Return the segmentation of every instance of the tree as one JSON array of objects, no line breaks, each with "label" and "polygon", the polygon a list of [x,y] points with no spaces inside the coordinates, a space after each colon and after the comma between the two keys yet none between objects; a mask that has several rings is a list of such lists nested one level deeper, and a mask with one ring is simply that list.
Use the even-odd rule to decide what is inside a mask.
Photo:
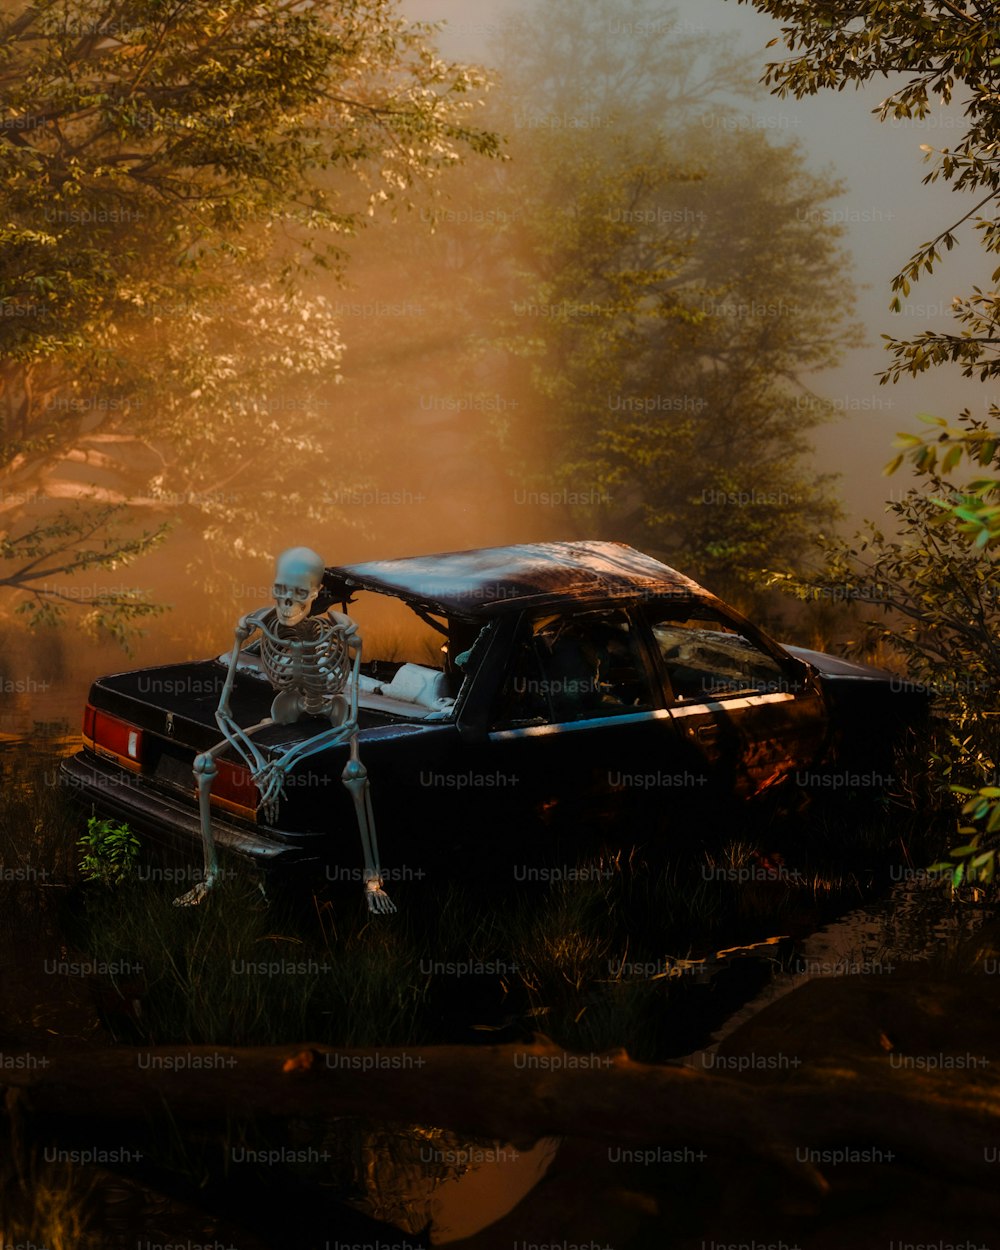
[{"label": "tree", "polygon": [[742,108],[752,77],[724,43],[689,30],[674,10],[622,0],[584,0],[527,8],[489,53],[500,83],[487,101],[486,124],[505,136],[507,161],[478,164],[419,215],[435,229],[371,230],[357,248],[352,269],[367,300],[405,300],[415,315],[359,319],[352,329],[338,405],[391,449],[377,469],[381,494],[433,501],[406,513],[406,533],[440,545],[442,526],[453,524],[467,543],[597,534],[645,546],[749,605],[760,597],[750,572],[781,554],[797,565],[816,532],[836,517],[833,482],[807,468],[810,431],[836,411],[808,390],[809,371],[826,366],[853,337],[849,269],[825,200],[840,190],[830,179],[810,173],[798,148],[759,127]]},{"label": "tree", "polygon": [[[74,536],[106,525],[110,514],[92,506],[53,516],[42,501],[53,470],[74,462],[94,465],[128,437],[144,440],[171,464],[176,489],[206,486],[195,470],[217,453],[228,422],[237,468],[246,470],[268,435],[281,434],[279,453],[255,464],[255,484],[282,491],[310,460],[317,416],[315,406],[279,430],[249,386],[265,331],[289,315],[274,344],[310,318],[314,344],[269,356],[292,395],[335,378],[341,343],[327,308],[295,292],[310,262],[341,270],[350,240],[379,208],[409,204],[412,186],[456,164],[468,152],[495,154],[498,141],[468,119],[486,79],[479,71],[442,61],[433,50],[431,26],[405,23],[395,12],[395,0],[239,0],[223,9],[202,0],[165,10],[158,0],[45,0],[10,12],[0,27],[0,179],[4,226],[0,232],[0,499],[6,515],[0,555],[9,566],[0,586],[34,588],[30,601],[47,616],[58,609],[57,597],[37,589],[44,576],[132,559],[162,534],[107,536],[98,548],[73,555]],[[98,623],[138,604],[95,602]],[[157,473],[150,489],[168,491],[170,474]],[[155,408],[148,401],[152,376],[160,387]],[[18,533],[17,516],[35,507]]]},{"label": "tree", "polygon": [[653,5],[555,0],[529,22],[517,22],[501,47],[504,113],[494,112],[496,126],[511,136],[503,203],[508,224],[501,241],[509,256],[506,316],[495,317],[492,338],[530,366],[530,390],[523,398],[512,441],[542,448],[521,474],[533,489],[566,498],[577,525],[651,548],[735,598],[754,599],[753,569],[782,553],[795,563],[815,532],[838,515],[829,481],[805,469],[809,431],[833,413],[807,391],[807,373],[828,366],[856,333],[843,316],[852,301],[835,228],[822,208],[838,187],[807,172],[798,148],[758,129],[737,103],[750,89],[746,70],[728,49],[684,28],[677,14]]},{"label": "tree", "polygon": [[[827,577],[846,579],[864,597],[903,617],[902,625],[871,622],[871,628],[892,640],[942,696],[952,722],[950,741],[939,759],[945,776],[973,780],[965,815],[984,823],[987,835],[1000,831],[1000,789],[996,789],[1000,746],[993,724],[1000,681],[1000,659],[996,652],[1000,585],[995,550],[1000,538],[1000,408],[993,404],[984,420],[964,410],[953,426],[943,417],[925,416],[930,434],[901,433],[889,473],[909,458],[920,482],[894,510],[903,527],[892,539],[872,528],[863,544],[832,551]],[[785,22],[781,36],[791,57],[768,65],[764,78],[777,94],[800,97],[881,77],[903,76],[875,111],[879,118],[925,118],[936,100],[961,103],[967,127],[954,147],[924,152],[932,167],[924,182],[947,181],[957,193],[972,193],[975,202],[918,249],[894,278],[892,307],[960,241],[960,228],[972,222],[987,255],[1000,251],[1000,170],[995,141],[1000,115],[1000,59],[995,54],[995,5],[977,0],[896,0],[860,8],[847,0],[741,0]],[[884,384],[947,362],[984,381],[1000,376],[1000,300],[994,291],[975,288],[969,297],[955,300],[956,333],[927,331],[908,341],[886,337],[893,361],[880,377]],[[975,839],[956,853],[953,880],[994,875],[994,856]],[[966,459],[976,466],[977,476],[955,488],[948,477]],[[1000,281],[1000,267],[991,274],[990,283]]]},{"label": "tree", "polygon": [[[831,482],[807,468],[810,430],[835,412],[807,389],[809,371],[825,367],[854,335],[845,315],[851,299],[836,227],[823,205],[838,187],[809,171],[796,147],[755,126],[741,99],[751,77],[724,45],[687,30],[675,11],[617,0],[559,2],[525,10],[491,54],[499,79],[485,112],[490,128],[506,135],[505,162],[479,162],[434,205],[420,207],[435,229],[372,231],[358,246],[365,299],[389,301],[403,292],[416,316],[360,319],[347,353],[340,403],[375,439],[406,452],[385,459],[379,478],[386,496],[422,493],[434,501],[435,543],[444,519],[462,526],[462,542],[496,542],[497,531],[527,539],[597,535],[641,544],[747,603],[757,596],[751,573],[780,554],[798,563],[815,533],[837,515]],[[366,360],[378,362],[367,377],[359,372]]]}]

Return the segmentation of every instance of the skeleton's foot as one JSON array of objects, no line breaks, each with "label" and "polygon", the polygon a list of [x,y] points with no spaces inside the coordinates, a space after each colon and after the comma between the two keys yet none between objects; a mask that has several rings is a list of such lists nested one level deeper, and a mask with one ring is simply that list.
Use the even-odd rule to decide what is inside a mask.
[{"label": "skeleton's foot", "polygon": [[365,894],[369,912],[373,914],[391,914],[397,911],[396,906],[382,888],[382,877],[376,873],[365,873]]},{"label": "skeleton's foot", "polygon": [[187,907],[199,905],[213,888],[217,879],[218,869],[213,867],[208,873],[203,881],[197,883],[193,888],[183,895],[173,900],[173,905],[177,907]]}]

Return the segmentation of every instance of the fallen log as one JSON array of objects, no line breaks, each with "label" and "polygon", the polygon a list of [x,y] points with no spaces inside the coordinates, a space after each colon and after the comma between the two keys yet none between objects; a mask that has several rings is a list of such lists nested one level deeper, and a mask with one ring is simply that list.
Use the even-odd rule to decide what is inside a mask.
[{"label": "fallen log", "polygon": [[623,1053],[573,1054],[542,1038],[530,1046],[339,1050],[321,1046],[123,1048],[29,1056],[4,1055],[0,1081],[8,1107],[32,1115],[120,1120],[145,1118],[167,1108],[179,1122],[222,1120],[227,1115],[357,1117],[432,1125],[525,1147],[546,1136],[572,1136],[618,1144],[654,1143],[775,1159],[822,1188],[822,1177],[811,1162],[798,1162],[798,1152],[848,1144],[889,1150],[916,1166],[964,1179],[985,1169],[986,1152],[1000,1141],[1000,1087],[984,1073],[917,1072],[892,1068],[886,1056],[807,1064],[776,1079],[756,1080],[753,1071],[731,1077],[680,1065],[636,1064]]}]

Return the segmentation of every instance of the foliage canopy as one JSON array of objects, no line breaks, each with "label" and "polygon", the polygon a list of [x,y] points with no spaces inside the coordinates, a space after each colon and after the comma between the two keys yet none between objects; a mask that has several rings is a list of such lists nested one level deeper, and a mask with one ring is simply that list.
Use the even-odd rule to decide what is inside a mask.
[{"label": "foliage canopy", "polygon": [[[353,237],[378,209],[409,205],[414,186],[457,164],[468,153],[496,155],[500,141],[470,118],[487,81],[480,70],[444,61],[434,50],[432,27],[402,20],[393,0],[239,0],[223,8],[203,0],[168,7],[156,0],[43,0],[6,9],[0,28],[0,503],[5,586],[28,590],[27,607],[49,619],[60,606],[41,578],[82,568],[63,540],[109,520],[106,507],[136,496],[197,500],[213,524],[245,521],[251,510],[236,488],[218,489],[218,459],[229,453],[227,472],[278,491],[309,459],[318,414],[302,397],[336,381],[341,344],[328,308],[301,288],[314,264],[341,270]],[[107,560],[128,562],[163,535],[150,531],[108,539]],[[135,602],[90,600],[98,625],[142,609]],[[261,339],[272,331],[270,394],[261,388]],[[136,439],[160,465],[143,476],[130,454]],[[283,385],[297,401],[276,422],[272,396]],[[309,349],[289,342],[307,319],[314,339]],[[52,498],[81,501],[53,517]],[[270,457],[261,465],[258,445],[270,436]],[[217,466],[200,475],[210,451]]]},{"label": "foliage canopy", "polygon": [[[984,419],[963,410],[955,421],[924,413],[925,433],[900,433],[890,474],[909,459],[920,483],[892,508],[900,525],[897,535],[887,536],[873,526],[862,543],[832,551],[827,577],[851,583],[861,596],[895,614],[894,620],[870,623],[874,632],[904,652],[913,670],[936,690],[951,727],[938,762],[945,778],[964,783],[966,817],[985,826],[968,846],[955,850],[954,881],[994,875],[994,856],[978,839],[1000,832],[999,744],[994,722],[1000,689],[1000,656],[997,651],[1000,595],[996,550],[1000,534],[1000,407],[992,403]],[[961,108],[965,126],[955,145],[937,150],[923,144],[927,184],[941,179],[966,198],[961,214],[918,248],[893,279],[893,306],[959,242],[961,228],[971,223],[987,256],[1000,253],[1000,164],[995,140],[1000,122],[1000,57],[996,56],[996,6],[976,0],[886,0],[861,7],[847,0],[740,0],[784,22],[781,39],[790,56],[767,66],[764,78],[779,95],[803,96],[885,77],[893,88],[874,111],[880,119],[926,117],[935,106]],[[959,365],[964,375],[985,381],[1000,377],[1000,266],[985,285],[953,301],[954,332],[926,331],[906,341],[884,336],[893,361],[880,377],[884,384],[947,363]],[[955,487],[949,477],[965,461],[976,476]]]}]

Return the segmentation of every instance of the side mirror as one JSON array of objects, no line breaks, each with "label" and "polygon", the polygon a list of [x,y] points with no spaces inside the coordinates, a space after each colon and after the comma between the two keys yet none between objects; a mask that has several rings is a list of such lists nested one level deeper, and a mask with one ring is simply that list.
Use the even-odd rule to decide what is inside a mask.
[{"label": "side mirror", "polygon": [[822,689],[818,671],[815,667],[808,662],[804,660],[796,658],[795,662],[802,675],[802,679],[804,688],[820,693]]}]

